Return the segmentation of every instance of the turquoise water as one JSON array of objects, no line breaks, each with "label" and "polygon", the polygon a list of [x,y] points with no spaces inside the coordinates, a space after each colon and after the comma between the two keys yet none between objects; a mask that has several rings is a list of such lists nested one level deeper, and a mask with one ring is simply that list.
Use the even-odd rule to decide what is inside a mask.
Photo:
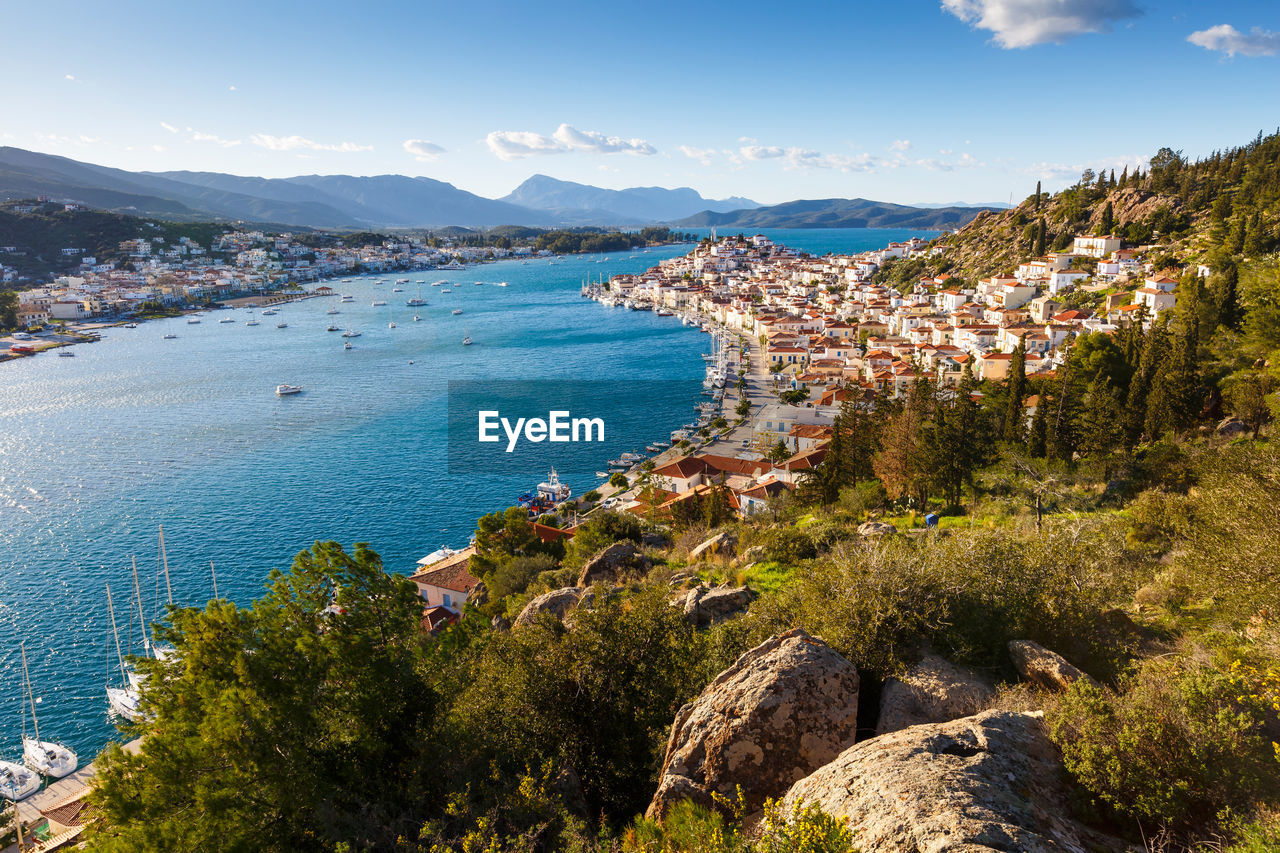
[{"label": "turquoise water", "polygon": [[[196,326],[180,318],[106,330],[103,342],[75,347],[75,359],[46,354],[0,365],[0,679],[0,758],[17,758],[23,721],[19,645],[24,639],[40,706],[41,736],[69,743],[87,761],[113,734],[103,689],[116,670],[104,589],[111,582],[123,642],[139,650],[137,627],[128,629],[131,554],[137,557],[148,619],[159,597],[157,526],[164,525],[175,600],[198,607],[213,593],[209,562],[216,564],[219,593],[245,604],[261,594],[266,574],[318,539],[370,542],[390,570],[411,572],[415,560],[442,545],[465,545],[480,514],[507,506],[554,466],[579,495],[595,484],[594,472],[623,450],[638,450],[689,420],[699,394],[708,337],[672,318],[603,307],[578,295],[583,278],[642,270],[689,247],[675,246],[651,251],[524,262],[506,261],[467,269],[368,276],[334,287],[355,297],[351,304],[324,297],[290,304],[250,328],[248,310],[208,312]],[[445,385],[450,380],[610,380],[617,386],[594,404],[611,429],[604,445],[550,445],[535,470],[449,473],[446,424]],[[780,231],[776,236],[806,250],[854,251],[877,246],[910,232]],[[363,332],[345,352],[339,334],[324,331],[331,322]],[[418,292],[430,301],[418,323],[404,301]],[[278,398],[273,391],[280,382],[305,386],[299,396]],[[412,282],[393,294],[394,279],[407,276]],[[429,283],[449,278],[451,295]],[[460,345],[467,332],[476,344]]]}]

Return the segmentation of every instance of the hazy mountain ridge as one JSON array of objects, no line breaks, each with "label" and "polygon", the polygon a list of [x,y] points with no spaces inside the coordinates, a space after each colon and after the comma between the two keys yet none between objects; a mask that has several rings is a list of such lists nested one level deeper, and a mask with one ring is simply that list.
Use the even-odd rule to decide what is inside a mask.
[{"label": "hazy mountain ridge", "polygon": [[635,224],[679,219],[706,210],[722,212],[740,209],[752,209],[760,205],[749,199],[738,197],[720,200],[707,199],[692,188],[637,187],[620,190],[612,190],[554,178],[539,174],[529,178],[501,200],[529,208],[583,220],[580,224]]},{"label": "hazy mountain ridge", "polygon": [[981,207],[951,207],[927,209],[857,198],[853,199],[831,199],[801,200],[747,210],[738,210],[720,213],[708,210],[671,223],[677,227],[784,228],[865,228],[902,227],[936,229],[951,229],[964,225],[986,209]]}]

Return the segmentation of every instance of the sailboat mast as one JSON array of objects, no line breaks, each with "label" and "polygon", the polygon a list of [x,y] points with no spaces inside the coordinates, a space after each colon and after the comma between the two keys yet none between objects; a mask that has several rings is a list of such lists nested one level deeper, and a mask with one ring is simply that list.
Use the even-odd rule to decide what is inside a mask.
[{"label": "sailboat mast", "polygon": [[31,709],[33,726],[36,742],[40,740],[34,697],[25,652],[25,642],[20,643],[24,677],[26,683]]},{"label": "sailboat mast", "polygon": [[118,631],[115,618],[111,591],[108,582],[106,586],[108,608],[113,631],[118,660],[122,675],[127,680],[127,674],[123,660],[122,650],[119,642]]},{"label": "sailboat mast", "polygon": [[135,588],[135,592],[140,620],[140,625],[144,649],[144,653],[150,654],[150,643],[148,635],[144,611],[142,603],[135,558],[131,556],[133,568],[133,580]]},{"label": "sailboat mast", "polygon": [[163,528],[162,523],[159,527],[159,539],[160,549],[167,592],[168,604],[172,607],[173,601],[172,590],[165,546]]}]

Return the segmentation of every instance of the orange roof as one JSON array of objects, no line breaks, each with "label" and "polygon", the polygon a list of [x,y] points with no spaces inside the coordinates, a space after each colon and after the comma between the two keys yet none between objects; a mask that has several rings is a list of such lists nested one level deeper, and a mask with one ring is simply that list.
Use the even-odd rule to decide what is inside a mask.
[{"label": "orange roof", "polygon": [[410,576],[410,580],[420,585],[428,585],[459,592],[470,592],[480,581],[468,572],[470,557],[475,554],[475,547],[473,546],[456,553]]}]

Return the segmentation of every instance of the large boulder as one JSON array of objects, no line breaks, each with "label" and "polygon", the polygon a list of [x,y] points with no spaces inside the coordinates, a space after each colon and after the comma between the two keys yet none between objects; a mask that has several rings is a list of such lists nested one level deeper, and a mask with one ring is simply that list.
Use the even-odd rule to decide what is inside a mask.
[{"label": "large boulder", "polygon": [[869,521],[860,525],[857,529],[858,534],[862,537],[867,538],[874,538],[894,534],[898,531],[895,526],[887,522],[877,521]]},{"label": "large boulder", "polygon": [[919,725],[863,741],[791,787],[783,800],[784,814],[799,800],[820,807],[826,814],[847,819],[862,853],[1018,851],[1022,853],[1072,853],[1125,849],[1121,843],[1090,831],[1069,818],[1068,789],[1056,748],[1046,734],[1041,713],[990,711],[946,723]]},{"label": "large boulder", "polygon": [[616,583],[623,579],[624,575],[631,573],[642,573],[648,571],[651,564],[636,544],[630,541],[620,541],[603,549],[590,558],[584,566],[577,583],[578,587],[586,587],[599,582]]},{"label": "large boulder", "polygon": [[670,806],[686,798],[710,807],[713,792],[733,800],[740,785],[749,811],[757,810],[766,799],[779,796],[794,782],[832,760],[855,739],[859,684],[856,667],[826,644],[797,629],[772,638],[742,655],[731,667],[720,674],[697,699],[681,708],[673,725],[658,788],[646,814],[652,818],[661,817]]},{"label": "large boulder", "polygon": [[973,670],[958,666],[930,652],[901,677],[887,679],[883,687],[876,734],[884,734],[920,724],[945,722],[974,714],[986,707],[994,694],[992,687]]},{"label": "large boulder", "polygon": [[512,628],[522,628],[533,624],[541,613],[551,613],[561,620],[582,600],[584,590],[579,587],[567,587],[548,592],[538,596],[527,603],[515,620]]},{"label": "large boulder", "polygon": [[722,531],[705,540],[690,551],[688,557],[690,563],[695,562],[702,558],[721,555],[732,558],[737,545],[737,535],[729,531]]},{"label": "large boulder", "polygon": [[1083,679],[1096,686],[1096,681],[1061,656],[1030,640],[1013,640],[1007,644],[1014,667],[1023,678],[1047,690],[1057,692],[1065,691],[1073,682]]},{"label": "large boulder", "polygon": [[1218,423],[1216,427],[1216,434],[1220,436],[1231,438],[1250,433],[1250,428],[1242,421],[1235,417],[1227,417]]},{"label": "large boulder", "polygon": [[744,611],[756,597],[755,593],[746,586],[733,588],[726,584],[712,588],[701,585],[689,591],[683,601],[684,615],[697,627],[706,627],[720,622],[737,613]]}]

